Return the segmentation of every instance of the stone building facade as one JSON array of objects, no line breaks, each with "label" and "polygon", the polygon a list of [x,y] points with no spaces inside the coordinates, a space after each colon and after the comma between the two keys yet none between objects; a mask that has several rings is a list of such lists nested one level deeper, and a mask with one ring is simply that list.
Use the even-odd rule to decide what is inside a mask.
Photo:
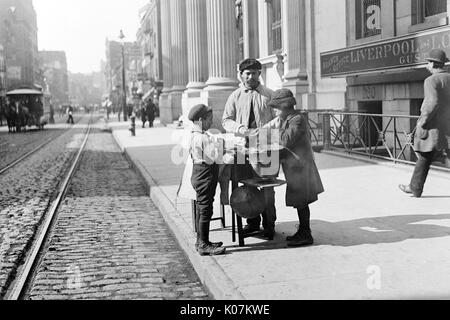
[{"label": "stone building facade", "polygon": [[40,66],[43,78],[49,86],[50,91],[52,96],[52,101],[55,107],[69,102],[69,88],[68,75],[67,62],[66,55],[64,51],[40,51],[39,56]]},{"label": "stone building facade", "polygon": [[[424,95],[423,80],[430,75],[425,68],[425,57],[434,48],[444,49],[450,57],[450,28],[449,23],[450,1],[446,0],[345,0],[347,45],[334,51],[321,52],[321,75],[325,78],[339,77],[347,81],[347,98],[346,107],[349,111],[385,115],[419,115]],[[415,120],[403,119],[397,123],[397,130],[411,132],[415,125]],[[379,117],[379,126],[386,126],[389,117]]]},{"label": "stone building facade", "polygon": [[7,85],[9,90],[25,85],[32,86],[40,80],[39,59],[38,50],[36,13],[31,0],[0,0],[0,43],[4,49],[7,73]]},{"label": "stone building facade", "polygon": [[138,77],[142,87],[142,92],[144,95],[150,92],[152,95],[157,97],[163,87],[162,61],[161,46],[161,37],[157,35],[161,35],[160,6],[160,0],[150,0],[146,6],[141,9],[140,14],[140,27],[137,33],[137,42],[141,45],[142,72]]},{"label": "stone building facade", "polygon": [[163,0],[160,7],[161,31],[159,35],[161,42],[162,70],[164,85],[159,101],[161,120],[165,123],[169,123],[177,119],[182,114],[186,115],[189,109],[198,102],[213,106],[216,121],[215,126],[221,129],[220,120],[227,98],[239,83],[237,69],[240,60],[250,57],[258,58],[263,65],[262,82],[272,89],[287,87],[294,92],[298,102],[298,108],[315,109],[345,108],[346,79],[320,78],[320,52],[345,47],[346,39],[345,0],[235,0]]},{"label": "stone building facade", "polygon": [[138,88],[138,74],[142,72],[142,64],[141,47],[139,43],[135,42],[124,42],[123,53],[122,55],[122,42],[106,40],[106,66],[105,70],[107,81],[107,91],[110,93],[117,89],[122,90],[122,66],[125,65],[125,85],[127,92],[127,97],[131,97],[132,92]]}]

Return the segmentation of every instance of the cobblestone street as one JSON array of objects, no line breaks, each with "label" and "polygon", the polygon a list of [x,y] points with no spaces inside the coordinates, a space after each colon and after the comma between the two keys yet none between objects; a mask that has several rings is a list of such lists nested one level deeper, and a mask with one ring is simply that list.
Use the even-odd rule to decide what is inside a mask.
[{"label": "cobblestone street", "polygon": [[[4,295],[5,291],[12,279],[17,268],[27,251],[32,241],[36,231],[42,220],[55,190],[68,167],[81,142],[80,140],[83,136],[84,129],[74,128],[66,132],[38,151],[0,176],[0,298]],[[21,141],[26,140],[27,135],[15,133],[12,137]],[[40,144],[37,139],[31,144]],[[17,153],[13,157],[18,158]],[[82,121],[87,122],[87,118]],[[47,134],[46,130],[42,131]]]},{"label": "cobblestone street", "polygon": [[60,209],[56,226],[51,237],[27,298],[34,299],[210,299],[204,290],[195,272],[166,225],[158,210],[147,196],[145,186],[131,168],[114,141],[110,133],[95,131],[91,136],[63,205]]},{"label": "cobblestone street", "polygon": [[[67,129],[46,127],[45,130],[29,130],[25,132],[17,134],[9,134],[6,127],[0,127],[0,170],[24,155],[31,151],[49,139],[56,139],[68,130]],[[57,124],[61,124],[65,123],[66,117],[56,117],[55,122]],[[79,117],[76,117],[75,121],[78,122]]]}]

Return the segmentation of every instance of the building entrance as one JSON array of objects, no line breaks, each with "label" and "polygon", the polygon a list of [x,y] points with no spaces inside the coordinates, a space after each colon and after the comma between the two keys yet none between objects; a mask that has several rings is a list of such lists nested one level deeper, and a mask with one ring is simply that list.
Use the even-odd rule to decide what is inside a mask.
[{"label": "building entrance", "polygon": [[382,130],[383,126],[383,118],[380,116],[376,116],[378,114],[382,115],[382,101],[362,101],[358,103],[358,113],[366,114],[370,114],[374,115],[374,116],[360,117],[360,136],[366,147],[373,147],[377,146],[379,137],[379,130]]}]

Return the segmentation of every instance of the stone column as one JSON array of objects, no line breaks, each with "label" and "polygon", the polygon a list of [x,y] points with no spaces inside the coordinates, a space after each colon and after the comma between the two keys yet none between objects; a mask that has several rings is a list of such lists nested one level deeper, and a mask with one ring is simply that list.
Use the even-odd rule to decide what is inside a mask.
[{"label": "stone column", "polygon": [[206,0],[186,0],[186,10],[188,19],[187,22],[188,70],[188,77],[189,81],[187,87],[190,90],[199,90],[205,88],[205,83],[208,77],[208,55],[207,30]]},{"label": "stone column", "polygon": [[258,19],[259,39],[259,56],[263,58],[269,56],[269,36],[271,33],[269,26],[269,3],[265,0],[258,0],[258,13],[259,21]]},{"label": "stone column", "polygon": [[[306,108],[305,104],[302,100],[304,94],[308,95],[309,89],[307,63],[308,59],[307,56],[313,53],[308,52],[307,37],[307,17],[311,14],[305,10],[313,10],[309,7],[305,6],[305,0],[282,0],[282,17],[283,39],[283,46],[287,55],[285,65],[285,73],[284,77],[286,81],[282,86],[291,90],[296,98],[298,103],[298,108],[302,107]],[[315,32],[311,28],[309,32]]]},{"label": "stone column", "polygon": [[244,44],[244,57],[248,57],[255,58],[259,57],[259,43],[258,20],[258,15],[256,14],[258,11],[258,2],[253,0],[243,0],[242,6],[243,12],[243,22]]},{"label": "stone column", "polygon": [[182,95],[186,88],[188,80],[187,38],[186,25],[186,0],[170,0],[171,16],[172,63],[172,80],[173,84],[170,96],[171,103],[174,120],[178,118],[182,113]]},{"label": "stone column", "polygon": [[209,77],[204,90],[201,96],[204,102],[213,108],[214,112],[214,122],[213,127],[222,129],[221,120],[225,104],[229,96],[237,87],[238,82],[237,77],[238,51],[238,31],[236,26],[235,7],[235,2],[230,0],[207,0],[207,21],[208,55]]},{"label": "stone column", "polygon": [[238,42],[237,33],[238,31],[236,26],[234,1],[226,0],[207,0],[208,48],[209,77],[206,90],[218,90],[234,88],[237,84],[236,73],[238,61]]},{"label": "stone column", "polygon": [[206,0],[186,0],[187,28],[187,39],[188,75],[188,81],[187,90],[184,92],[182,102],[183,112],[186,117],[191,107],[202,102],[200,96],[201,90],[205,87],[205,83],[208,78],[208,55],[207,28]]},{"label": "stone column", "polygon": [[160,119],[163,124],[172,123],[173,119],[172,109],[169,97],[171,91],[172,85],[172,77],[171,38],[171,17],[170,2],[167,0],[163,0],[165,1],[161,1],[161,46],[163,78],[164,85],[160,99],[159,103],[160,115]]}]

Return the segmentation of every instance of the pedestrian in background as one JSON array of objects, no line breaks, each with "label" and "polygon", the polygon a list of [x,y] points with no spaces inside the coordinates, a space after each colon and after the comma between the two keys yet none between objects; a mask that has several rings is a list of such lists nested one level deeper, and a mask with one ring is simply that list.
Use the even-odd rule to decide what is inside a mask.
[{"label": "pedestrian in background", "polygon": [[209,242],[210,222],[213,215],[213,206],[218,180],[219,171],[218,166],[215,162],[215,157],[219,155],[209,152],[214,144],[214,139],[206,132],[211,128],[213,118],[212,109],[202,104],[193,107],[189,113],[188,119],[194,122],[194,124],[191,135],[191,141],[190,152],[193,163],[193,169],[191,179],[191,184],[196,192],[197,210],[196,218],[197,234],[196,249],[200,255],[218,255],[226,253],[222,242],[215,243]]},{"label": "pedestrian in background", "polygon": [[[232,133],[243,136],[248,136],[249,130],[259,128],[268,123],[275,118],[275,114],[271,108],[266,105],[270,99],[273,91],[261,84],[259,80],[261,75],[262,65],[258,60],[251,58],[241,62],[239,66],[239,75],[242,83],[239,88],[231,94],[225,106],[222,122],[222,126],[228,133]],[[262,222],[264,229],[264,236],[270,240],[274,238],[276,216],[274,188],[264,188],[265,197],[268,205],[262,215]],[[255,218],[247,219],[247,224],[243,229],[244,237],[255,234],[260,232],[261,215]],[[256,177],[256,174],[247,160],[246,164],[239,164],[236,166],[237,170],[238,180],[247,179]]]},{"label": "pedestrian in background", "polygon": [[149,98],[146,104],[146,112],[147,118],[149,122],[149,126],[151,129],[154,125],[155,116],[156,110],[156,106],[153,102],[151,98]]},{"label": "pedestrian in background", "polygon": [[414,149],[418,158],[416,162],[415,168],[409,185],[400,184],[399,188],[404,192],[418,198],[421,197],[429,170],[432,163],[440,154],[444,153],[447,166],[450,166],[449,156],[450,136],[450,74],[444,69],[445,63],[449,61],[444,51],[439,49],[433,49],[426,59],[428,62],[427,69],[432,75],[425,80],[424,85],[424,100],[421,109],[421,113],[417,123],[414,139]]},{"label": "pedestrian in background", "polygon": [[67,110],[68,120],[67,118],[67,123],[74,124],[73,113],[73,107],[71,106],[69,106]]},{"label": "pedestrian in background", "polygon": [[283,89],[275,91],[268,105],[281,111],[279,116],[268,124],[262,127],[272,129],[270,133],[278,132],[280,144],[285,148],[280,154],[280,159],[287,184],[286,195],[286,206],[292,207],[296,208],[299,221],[298,229],[295,234],[286,238],[288,246],[293,247],[311,245],[314,241],[311,233],[310,222],[310,210],[309,205],[318,200],[318,194],[324,192],[323,186],[315,161],[310,139],[309,127],[307,121],[303,116],[300,111],[295,110],[296,100],[289,89]]}]

